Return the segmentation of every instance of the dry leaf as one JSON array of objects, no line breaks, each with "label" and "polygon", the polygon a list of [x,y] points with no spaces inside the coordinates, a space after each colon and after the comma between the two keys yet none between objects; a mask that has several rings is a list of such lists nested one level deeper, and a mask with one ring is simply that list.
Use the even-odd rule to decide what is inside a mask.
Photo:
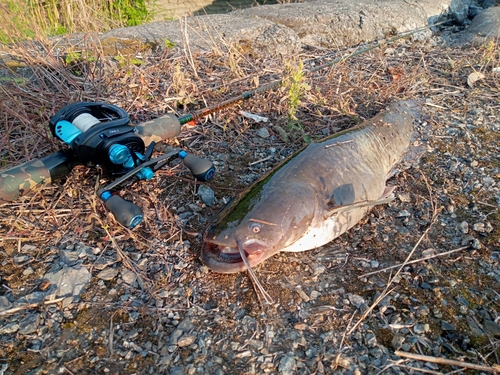
[{"label": "dry leaf", "polygon": [[473,87],[474,83],[479,80],[484,79],[485,77],[482,73],[478,72],[474,72],[470,74],[467,79],[467,82],[470,87]]},{"label": "dry leaf", "polygon": [[268,122],[269,119],[266,117],[261,116],[253,114],[248,112],[242,111],[238,112],[245,117],[252,119],[256,122],[258,123],[261,122]]},{"label": "dry leaf", "polygon": [[390,67],[389,66],[388,71],[391,76],[393,81],[396,81],[402,78],[404,71],[402,68],[396,68]]}]

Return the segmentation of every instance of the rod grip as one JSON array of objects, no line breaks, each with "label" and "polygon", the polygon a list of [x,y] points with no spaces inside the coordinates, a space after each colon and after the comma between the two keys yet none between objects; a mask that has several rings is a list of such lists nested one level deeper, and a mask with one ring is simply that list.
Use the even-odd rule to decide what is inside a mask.
[{"label": "rod grip", "polygon": [[152,141],[156,142],[160,142],[170,138],[176,137],[181,132],[181,126],[179,121],[177,117],[173,114],[166,114],[155,119],[136,125],[134,126],[137,130],[138,134],[143,140],[146,145],[150,144]]},{"label": "rod grip", "polygon": [[41,159],[34,159],[0,173],[0,203],[4,203],[13,201],[27,193],[36,186],[39,185],[51,182],[50,172]]},{"label": "rod grip", "polygon": [[10,202],[15,200],[21,196],[26,194],[31,190],[38,185],[47,184],[67,176],[71,171],[75,164],[71,154],[62,150],[40,159],[34,159],[5,171],[0,172],[0,204]]}]

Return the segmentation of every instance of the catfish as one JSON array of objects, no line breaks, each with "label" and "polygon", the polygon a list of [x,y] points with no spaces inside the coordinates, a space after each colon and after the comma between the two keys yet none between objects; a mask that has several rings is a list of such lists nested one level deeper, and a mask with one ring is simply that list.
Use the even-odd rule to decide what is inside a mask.
[{"label": "catfish", "polygon": [[386,110],[350,129],[337,133],[318,142],[312,143],[290,157],[282,164],[241,194],[239,198],[226,206],[216,223],[205,232],[201,258],[205,265],[214,272],[233,273],[248,270],[254,281],[261,288],[251,268],[280,252],[297,252],[309,250],[325,245],[357,224],[373,206],[390,202],[394,197],[393,192],[394,188],[386,185],[387,180],[396,173],[396,167],[410,147],[416,134],[415,124],[420,116],[420,104],[414,101],[402,101],[389,105]]}]

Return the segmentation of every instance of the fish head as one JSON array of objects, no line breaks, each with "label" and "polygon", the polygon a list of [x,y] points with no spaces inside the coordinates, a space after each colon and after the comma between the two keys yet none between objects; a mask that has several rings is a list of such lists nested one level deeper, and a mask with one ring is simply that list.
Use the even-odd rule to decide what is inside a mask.
[{"label": "fish head", "polygon": [[294,184],[283,189],[268,189],[262,194],[251,195],[229,205],[223,212],[218,222],[206,231],[202,251],[202,259],[206,266],[216,272],[231,273],[243,271],[247,269],[241,256],[242,249],[251,267],[255,266],[301,238],[308,229],[314,216],[316,196],[310,185]]}]

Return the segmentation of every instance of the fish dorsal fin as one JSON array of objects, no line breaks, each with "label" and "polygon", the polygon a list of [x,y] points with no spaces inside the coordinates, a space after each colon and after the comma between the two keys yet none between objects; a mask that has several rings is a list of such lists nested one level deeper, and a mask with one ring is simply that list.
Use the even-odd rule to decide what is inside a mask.
[{"label": "fish dorsal fin", "polygon": [[390,186],[386,187],[382,195],[379,199],[373,200],[364,200],[348,204],[342,205],[334,205],[333,198],[331,198],[327,204],[328,207],[332,207],[327,211],[331,215],[349,211],[358,208],[370,208],[377,205],[389,203],[395,199],[393,191],[395,190],[396,186]]}]

